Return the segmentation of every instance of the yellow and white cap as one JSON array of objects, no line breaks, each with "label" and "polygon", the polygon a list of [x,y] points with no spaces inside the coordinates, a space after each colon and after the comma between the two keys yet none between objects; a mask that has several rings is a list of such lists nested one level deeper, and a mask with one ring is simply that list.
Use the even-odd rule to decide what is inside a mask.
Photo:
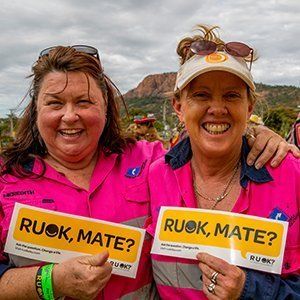
[{"label": "yellow and white cap", "polygon": [[198,76],[207,72],[214,71],[225,71],[234,74],[239,77],[248,85],[251,90],[255,91],[255,85],[250,71],[244,58],[232,56],[224,52],[219,51],[205,56],[199,55],[194,55],[181,66],[177,74],[175,86],[175,91],[181,90],[189,84],[192,80]]}]

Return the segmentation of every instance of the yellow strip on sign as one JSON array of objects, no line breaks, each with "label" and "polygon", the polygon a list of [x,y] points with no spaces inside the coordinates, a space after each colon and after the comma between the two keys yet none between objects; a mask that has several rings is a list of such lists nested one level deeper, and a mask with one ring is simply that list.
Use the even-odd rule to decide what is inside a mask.
[{"label": "yellow strip on sign", "polygon": [[111,224],[103,223],[100,221],[87,220],[69,216],[59,215],[50,212],[46,212],[28,208],[20,208],[13,236],[17,241],[24,242],[60,250],[65,250],[83,253],[96,254],[106,249],[109,251],[110,259],[118,259],[122,258],[123,261],[132,263],[136,261],[140,242],[141,237],[141,233],[133,229],[121,227]]},{"label": "yellow strip on sign", "polygon": [[232,249],[240,250],[243,257],[246,258],[247,252],[255,253],[275,257],[280,255],[282,239],[284,231],[283,224],[268,221],[261,218],[249,218],[245,216],[239,215],[203,212],[199,211],[183,211],[168,209],[164,211],[159,236],[160,241],[171,242],[185,243],[202,245]]}]

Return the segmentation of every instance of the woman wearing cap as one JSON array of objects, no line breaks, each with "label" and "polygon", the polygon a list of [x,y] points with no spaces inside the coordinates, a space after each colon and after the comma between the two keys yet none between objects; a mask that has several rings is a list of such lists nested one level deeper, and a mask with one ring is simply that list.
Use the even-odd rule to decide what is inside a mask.
[{"label": "woman wearing cap", "polygon": [[[48,299],[64,296],[79,299],[124,299],[151,299],[155,296],[150,261],[150,239],[145,239],[136,279],[112,275],[110,265],[106,262],[108,254],[104,252],[94,256],[79,257],[53,266],[48,264],[40,268],[39,262],[16,256],[5,254],[3,248],[5,243],[14,205],[17,202],[52,210],[140,227],[144,227],[149,214],[148,169],[151,162],[165,153],[160,143],[136,142],[123,136],[120,127],[117,100],[118,91],[110,80],[103,72],[97,50],[89,46],[73,46],[71,47],[55,47],[43,50],[33,68],[33,80],[29,103],[23,114],[15,143],[3,153],[2,183],[0,198],[0,283],[1,299],[30,299],[35,298]],[[265,130],[265,134],[260,133],[257,139],[258,147],[254,147],[255,151],[264,149],[265,143],[272,154],[279,148],[275,157],[278,162],[288,149],[278,136]],[[45,294],[38,289],[40,281],[39,272],[53,275],[46,277]],[[267,142],[270,137],[273,143]]]},{"label": "woman wearing cap", "polygon": [[250,71],[253,58],[253,50],[241,42],[225,43],[216,36],[215,27],[198,26],[201,34],[183,39],[176,50],[181,58],[181,67],[177,76],[173,106],[181,122],[185,124],[188,136],[167,153],[165,157],[154,162],[150,168],[149,179],[153,223],[148,228],[149,234],[154,235],[160,206],[178,206],[227,211],[269,218],[277,218],[289,221],[289,226],[282,272],[282,276],[241,268],[230,264],[223,260],[206,253],[199,253],[195,261],[159,255],[152,255],[154,276],[160,295],[163,299],[255,299],[300,299],[300,224],[299,220],[300,202],[300,161],[289,154],[278,168],[274,169],[268,164],[260,169],[247,165],[246,160],[249,149],[243,137],[247,123],[256,102],[255,86]]}]

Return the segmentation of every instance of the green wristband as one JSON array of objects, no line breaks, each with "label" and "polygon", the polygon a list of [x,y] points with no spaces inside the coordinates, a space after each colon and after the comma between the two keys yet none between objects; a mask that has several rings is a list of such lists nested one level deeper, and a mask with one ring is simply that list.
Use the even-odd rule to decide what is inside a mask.
[{"label": "green wristband", "polygon": [[54,265],[55,264],[49,264],[42,267],[42,286],[43,296],[45,300],[55,300],[53,291],[52,280],[52,273]]}]

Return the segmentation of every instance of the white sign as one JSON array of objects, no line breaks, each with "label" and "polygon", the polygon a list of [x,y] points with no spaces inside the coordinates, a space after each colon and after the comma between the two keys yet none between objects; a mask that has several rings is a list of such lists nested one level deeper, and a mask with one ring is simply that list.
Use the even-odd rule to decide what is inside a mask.
[{"label": "white sign", "polygon": [[128,277],[135,278],[139,262],[145,234],[145,230],[138,228],[120,224],[93,219],[34,207],[16,203],[14,209],[4,251],[11,254],[41,261],[56,263],[64,261],[70,258],[88,254],[96,254],[101,252],[106,249],[109,253],[109,261],[113,268],[112,273]]},{"label": "white sign", "polygon": [[274,220],[229,212],[187,208],[165,207],[161,207],[156,227],[156,231],[152,248],[151,253],[184,258],[196,259],[196,255],[200,252],[205,252],[225,260],[230,263],[235,265],[267,272],[280,274],[281,272],[286,239],[288,227],[288,222]]}]

